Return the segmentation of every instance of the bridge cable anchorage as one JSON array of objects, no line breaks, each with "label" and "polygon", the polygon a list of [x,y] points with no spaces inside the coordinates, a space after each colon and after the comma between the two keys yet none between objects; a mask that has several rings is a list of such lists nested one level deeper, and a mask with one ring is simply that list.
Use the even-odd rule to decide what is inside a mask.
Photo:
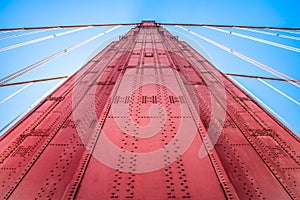
[{"label": "bridge cable anchorage", "polygon": [[0,105],[1,104],[5,102],[13,97],[27,88],[33,84],[31,83],[30,83],[26,85],[12,94],[0,101]]},{"label": "bridge cable anchorage", "polygon": [[300,102],[299,102],[293,98],[288,95],[277,88],[273,86],[265,81],[259,78],[256,79],[259,81],[270,88],[282,95],[291,101],[300,106]]},{"label": "bridge cable anchorage", "polygon": [[47,31],[54,30],[56,29],[43,29],[45,30],[40,30],[36,31],[28,32],[17,34],[4,36],[0,37],[0,40],[2,40],[14,38],[28,35],[31,35]]},{"label": "bridge cable anchorage", "polygon": [[230,76],[242,77],[247,78],[253,78],[257,79],[258,78],[268,80],[280,81],[287,82],[300,82],[300,80],[287,80],[280,78],[268,77],[253,75],[236,74],[231,73],[224,73],[225,75]]},{"label": "bridge cable anchorage", "polygon": [[4,87],[11,86],[20,85],[32,83],[42,82],[56,80],[64,79],[70,77],[68,76],[58,76],[60,77],[55,77],[42,79],[38,79],[26,81],[17,82],[5,84],[0,84],[0,87]]},{"label": "bridge cable anchorage", "polygon": [[238,81],[232,77],[229,77],[229,79],[230,79],[238,86],[249,95],[255,99],[258,103],[264,107],[271,113],[275,116],[280,120],[287,126],[296,133],[299,134],[300,134],[300,131],[292,125],[289,123],[282,117],[272,109],[268,106],[259,98],[251,92]]},{"label": "bridge cable anchorage", "polygon": [[118,23],[114,24],[91,24],[77,25],[73,25],[59,26],[61,25],[53,26],[35,27],[27,27],[9,28],[4,28],[0,29],[0,33],[3,32],[19,31],[22,30],[35,30],[46,29],[50,29],[54,28],[61,29],[80,28],[90,27],[94,28],[96,27],[113,26],[136,26],[140,23]]},{"label": "bridge cable anchorage", "polygon": [[288,39],[296,40],[300,40],[300,38],[299,37],[291,36],[286,35],[277,33],[270,32],[258,30],[246,28],[234,28],[237,29],[243,30],[251,32],[259,33],[267,35],[275,36]]},{"label": "bridge cable anchorage", "polygon": [[292,51],[299,52],[300,52],[300,49],[295,47],[290,46],[278,43],[266,40],[242,34],[236,32],[230,31],[225,30],[213,27],[209,27],[205,26],[203,27],[214,30],[221,32],[226,33],[240,37],[255,41],[270,45],[281,48]]},{"label": "bridge cable anchorage", "polygon": [[19,47],[25,46],[31,44],[32,44],[43,41],[54,38],[65,35],[76,32],[87,29],[87,28],[91,28],[89,27],[83,27],[85,28],[80,28],[64,32],[60,33],[54,34],[47,36],[35,39],[23,42],[8,46],[0,48],[0,52],[6,51],[12,49]]},{"label": "bridge cable anchorage", "polygon": [[285,80],[291,84],[299,88],[300,88],[300,83],[291,81],[291,80],[295,80],[295,79],[283,73],[276,70],[271,67],[257,61],[243,54],[238,52],[212,40],[201,35],[192,31],[187,29],[180,26],[177,26],[177,27],[182,29],[208,42],[228,52],[260,68],[261,69],[270,73]]},{"label": "bridge cable anchorage", "polygon": [[3,132],[12,124],[17,120],[22,117],[22,116],[28,112],[33,108],[41,101],[44,99],[63,83],[66,80],[62,80],[59,82],[50,89],[39,98],[36,101],[26,108],[18,115],[14,118],[2,128],[0,129],[0,136],[0,140],[4,135],[1,134]]},{"label": "bridge cable anchorage", "polygon": [[35,63],[24,68],[5,77],[1,79],[0,80],[0,84],[4,84],[26,73],[32,70],[37,68],[42,65],[55,59],[79,47],[96,39],[120,27],[121,25],[114,27],[92,37],[74,45],[68,48],[62,50],[50,56]]}]

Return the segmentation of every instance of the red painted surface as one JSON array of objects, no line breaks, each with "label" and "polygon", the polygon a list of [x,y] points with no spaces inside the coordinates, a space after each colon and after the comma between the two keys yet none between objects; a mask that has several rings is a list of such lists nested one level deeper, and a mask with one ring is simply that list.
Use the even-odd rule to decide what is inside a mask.
[{"label": "red painted surface", "polygon": [[[113,199],[117,198],[152,199],[185,198],[204,199],[296,199],[300,197],[299,183],[300,179],[299,139],[291,132],[224,76],[210,63],[184,42],[180,42],[165,29],[152,22],[144,22],[131,30],[119,41],[114,42],[109,45],[15,125],[0,140],[0,194],[1,198],[20,199]],[[224,121],[221,115],[224,111]],[[225,104],[220,103],[225,99]]]}]

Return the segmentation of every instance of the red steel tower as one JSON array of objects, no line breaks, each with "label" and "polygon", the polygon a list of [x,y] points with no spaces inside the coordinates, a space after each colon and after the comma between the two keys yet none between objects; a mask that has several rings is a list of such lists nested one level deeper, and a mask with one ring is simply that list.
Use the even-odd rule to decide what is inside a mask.
[{"label": "red steel tower", "polygon": [[154,21],[143,21],[119,40],[113,42],[88,62],[78,71],[11,128],[0,139],[0,197],[6,199],[166,199],[170,198],[181,199],[185,198],[200,199],[295,199],[300,198],[300,151],[299,138],[295,135],[218,70],[208,61],[185,42],[179,40]]}]

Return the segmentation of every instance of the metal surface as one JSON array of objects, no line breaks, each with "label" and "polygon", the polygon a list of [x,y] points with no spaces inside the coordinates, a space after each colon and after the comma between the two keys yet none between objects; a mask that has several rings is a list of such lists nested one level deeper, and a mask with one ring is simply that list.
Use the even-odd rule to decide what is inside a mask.
[{"label": "metal surface", "polygon": [[210,63],[184,42],[179,41],[166,30],[150,20],[130,30],[120,41],[113,42],[91,60],[17,123],[0,138],[0,175],[1,179],[0,192],[1,198],[20,199],[164,199],[172,198],[215,199],[300,199],[299,182],[300,178],[299,153],[300,149],[299,140],[296,136],[221,73]]}]

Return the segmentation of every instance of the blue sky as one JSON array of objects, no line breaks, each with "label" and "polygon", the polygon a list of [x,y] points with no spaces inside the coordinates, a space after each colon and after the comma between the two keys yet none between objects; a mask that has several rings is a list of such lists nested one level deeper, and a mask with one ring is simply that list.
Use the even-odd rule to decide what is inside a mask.
[{"label": "blue sky", "polygon": [[[157,1],[133,0],[119,0],[103,1],[89,0],[83,1],[75,0],[71,1],[61,0],[44,1],[30,0],[1,0],[0,5],[0,28],[60,25],[86,24],[93,23],[116,23],[139,22],[144,19],[152,19],[158,22],[227,24],[242,25],[300,27],[299,16],[300,10],[299,1],[285,1],[275,0],[265,1],[261,0],[243,1],[219,1],[215,0],[207,1],[196,0],[192,1],[167,0]],[[205,36],[234,49],[295,78],[300,79],[300,53],[290,51],[225,34],[199,27],[194,27],[190,29]],[[0,53],[1,68],[0,73],[0,78],[38,61],[61,50],[103,31],[109,28],[97,28],[82,31],[68,35],[59,37],[34,44],[6,51]],[[95,50],[105,46],[104,42],[110,39],[115,39],[127,31],[128,27],[122,27],[111,34],[100,38],[29,73],[13,81],[36,79],[64,75],[69,75],[79,68]],[[256,80],[250,79],[236,78],[242,84],[262,100],[288,122],[300,130],[300,110],[299,106],[277,93],[268,88]],[[189,38],[188,40],[204,49],[217,67],[224,72],[273,76],[257,68],[252,65],[241,60],[175,27],[168,28],[178,35],[184,34]],[[0,105],[0,127],[2,127],[56,84],[58,81],[34,84],[8,101]],[[27,36],[19,37],[14,39],[0,40],[0,48],[13,44],[61,32],[67,30],[54,30]],[[237,32],[300,48],[300,41],[286,39],[238,30],[233,30]],[[285,83],[273,81],[267,81],[283,91],[300,102],[300,89]],[[22,87],[22,86],[0,88],[0,101]],[[22,31],[14,33],[1,33],[0,37],[23,32]],[[280,32],[287,35],[300,37],[296,34]]]}]

